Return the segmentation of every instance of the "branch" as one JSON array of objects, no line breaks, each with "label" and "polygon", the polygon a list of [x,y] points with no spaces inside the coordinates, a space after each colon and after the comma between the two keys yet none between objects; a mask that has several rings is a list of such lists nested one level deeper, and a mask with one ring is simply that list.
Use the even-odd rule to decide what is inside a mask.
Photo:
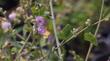
[{"label": "branch", "polygon": [[[101,22],[103,12],[104,4],[104,0],[102,0],[101,9],[99,20],[96,30],[94,36],[96,36],[98,32]],[[92,49],[93,45],[94,44],[90,43],[89,49],[86,56],[85,61],[88,61],[89,56]]]},{"label": "branch", "polygon": [[[53,4],[52,1],[54,0],[50,0],[49,5],[50,5],[50,9],[52,21],[54,33],[56,41],[57,47],[61,46],[60,45],[60,43],[57,35],[56,24],[54,14],[53,8]],[[62,61],[62,57],[61,50],[62,49],[58,48],[58,53],[60,57],[60,60]]]}]

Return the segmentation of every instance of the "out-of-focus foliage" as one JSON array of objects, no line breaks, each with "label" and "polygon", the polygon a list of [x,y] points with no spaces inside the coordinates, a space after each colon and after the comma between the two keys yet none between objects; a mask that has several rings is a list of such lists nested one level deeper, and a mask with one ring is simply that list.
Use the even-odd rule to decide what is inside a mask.
[{"label": "out-of-focus foliage", "polygon": [[[84,46],[80,44],[82,44],[91,43],[96,46],[98,46],[97,38],[98,37],[93,35],[93,34],[96,29],[97,22],[99,19],[101,7],[101,0],[54,0],[52,1],[53,5],[53,10],[55,18],[57,35],[59,40],[59,44],[56,40],[55,34],[52,21],[53,18],[51,14],[50,7],[51,9],[49,2],[51,1],[49,0],[20,0],[19,2],[16,0],[0,0],[0,7],[2,8],[0,12],[0,61],[43,61],[60,61],[59,52],[58,48],[62,49],[61,50],[61,55],[63,59],[62,61],[70,60],[72,59],[76,61],[84,61],[85,57],[86,54],[81,55],[80,53],[80,49],[83,53],[84,52],[89,49],[87,48],[81,48]],[[101,20],[104,20],[109,21],[110,15],[110,7],[104,5],[103,14]],[[72,46],[72,45],[68,48],[64,47],[69,45],[70,44],[65,44],[69,42],[74,41],[79,44],[78,45]],[[76,53],[70,53],[70,51],[74,51],[75,49]],[[11,25],[3,24],[7,22],[11,23],[9,24]],[[85,27],[89,27],[87,28],[85,30]],[[59,46],[56,45],[60,44],[59,45]],[[90,42],[85,42],[88,41]],[[84,51],[82,50],[85,49]],[[2,12],[2,16],[1,14]],[[14,12],[14,16],[13,14]],[[95,26],[94,24],[95,22]],[[69,59],[68,57],[69,55]]]}]

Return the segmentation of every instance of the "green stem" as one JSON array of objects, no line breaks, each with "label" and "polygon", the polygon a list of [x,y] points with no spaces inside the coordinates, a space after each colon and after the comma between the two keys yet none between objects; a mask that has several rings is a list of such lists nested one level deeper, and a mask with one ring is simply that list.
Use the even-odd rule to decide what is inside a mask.
[{"label": "green stem", "polygon": [[[60,43],[57,35],[56,24],[54,14],[53,9],[53,5],[52,0],[50,0],[49,5],[50,5],[50,9],[52,17],[51,16],[52,20],[53,28],[56,41],[57,47],[61,46],[60,45]],[[60,57],[60,61],[62,61],[62,57],[61,50],[62,49],[58,48],[58,53]]]},{"label": "green stem", "polygon": [[[102,0],[101,9],[99,20],[99,22],[96,29],[94,36],[96,36],[98,32],[101,22],[103,12],[104,6],[104,0]],[[88,61],[89,56],[92,49],[93,45],[94,44],[90,43],[89,49],[86,56],[85,61]]]}]

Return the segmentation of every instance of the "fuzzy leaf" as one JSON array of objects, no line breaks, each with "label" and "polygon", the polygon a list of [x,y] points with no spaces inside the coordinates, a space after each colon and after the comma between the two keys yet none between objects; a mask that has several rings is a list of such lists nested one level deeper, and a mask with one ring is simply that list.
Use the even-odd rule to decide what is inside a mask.
[{"label": "fuzzy leaf", "polygon": [[65,40],[69,38],[72,34],[70,31],[72,30],[72,26],[68,24],[67,24],[59,34],[58,33],[59,38]]},{"label": "fuzzy leaf", "polygon": [[87,41],[88,41],[96,46],[97,45],[96,38],[90,31],[89,33],[85,33],[84,35],[84,39]]}]

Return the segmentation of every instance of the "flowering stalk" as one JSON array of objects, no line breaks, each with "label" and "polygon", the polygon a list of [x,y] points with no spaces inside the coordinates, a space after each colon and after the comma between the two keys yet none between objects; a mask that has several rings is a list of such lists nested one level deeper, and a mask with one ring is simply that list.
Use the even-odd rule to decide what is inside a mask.
[{"label": "flowering stalk", "polygon": [[[49,1],[51,2],[49,2],[51,14],[52,16],[51,15],[52,20],[53,28],[56,41],[57,47],[61,46],[60,45],[60,43],[57,35],[56,24],[54,15],[53,8],[52,0]],[[62,49],[58,48],[58,53],[60,57],[60,61],[63,61],[62,57],[61,50]]]}]

